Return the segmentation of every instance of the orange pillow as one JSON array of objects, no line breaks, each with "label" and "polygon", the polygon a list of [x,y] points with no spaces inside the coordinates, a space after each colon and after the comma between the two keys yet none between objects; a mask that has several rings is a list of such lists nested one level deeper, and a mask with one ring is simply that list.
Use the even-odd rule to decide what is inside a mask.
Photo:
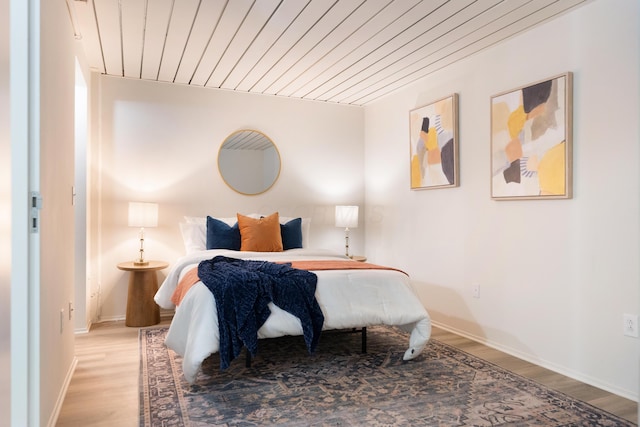
[{"label": "orange pillow", "polygon": [[268,216],[257,219],[245,216],[238,213],[237,217],[241,238],[241,251],[278,252],[283,250],[278,211]]}]

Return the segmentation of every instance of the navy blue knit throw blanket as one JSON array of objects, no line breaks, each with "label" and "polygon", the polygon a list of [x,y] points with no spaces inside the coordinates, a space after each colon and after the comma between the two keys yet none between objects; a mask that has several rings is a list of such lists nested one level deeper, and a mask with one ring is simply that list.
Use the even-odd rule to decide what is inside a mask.
[{"label": "navy blue knit throw blanket", "polygon": [[210,260],[202,261],[198,267],[198,275],[201,280],[214,295],[218,314],[220,342],[220,368],[223,370],[229,367],[230,362],[240,354],[244,345],[253,356],[257,353],[258,341],[257,332],[270,315],[269,302],[299,318],[302,326],[304,338],[309,352],[313,353],[318,343],[322,329],[324,317],[315,297],[317,277],[313,272],[291,268],[290,264],[280,264],[264,261],[244,260],[222,256],[217,256]]}]

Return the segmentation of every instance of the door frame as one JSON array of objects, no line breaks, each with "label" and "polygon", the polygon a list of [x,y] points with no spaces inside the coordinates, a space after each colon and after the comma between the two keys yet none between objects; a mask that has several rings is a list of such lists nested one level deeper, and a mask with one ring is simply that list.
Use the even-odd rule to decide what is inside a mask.
[{"label": "door frame", "polygon": [[40,236],[38,232],[31,232],[29,227],[32,221],[31,192],[39,192],[39,167],[40,163],[39,140],[40,88],[39,84],[40,68],[40,0],[10,0],[10,71],[11,191],[11,221],[12,225],[11,240],[11,343],[11,426],[40,426],[40,420],[40,260]]}]

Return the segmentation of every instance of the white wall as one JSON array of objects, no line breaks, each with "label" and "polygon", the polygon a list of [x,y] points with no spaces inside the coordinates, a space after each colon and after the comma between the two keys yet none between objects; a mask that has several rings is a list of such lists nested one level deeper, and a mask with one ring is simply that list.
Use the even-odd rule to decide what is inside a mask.
[{"label": "white wall", "polygon": [[69,302],[74,300],[74,213],[71,196],[71,191],[74,184],[74,127],[75,49],[73,33],[64,2],[40,2],[40,91],[39,95],[40,165],[40,189],[43,199],[40,227],[40,326],[40,403],[41,425],[52,425],[61,406],[66,385],[70,379],[74,356],[74,322],[69,319]]},{"label": "white wall", "polygon": [[[364,173],[363,156],[364,111],[360,108],[313,102],[304,102],[274,97],[100,76],[92,90],[92,99],[99,98],[92,121],[97,133],[92,141],[91,240],[96,243],[92,268],[100,285],[100,320],[124,318],[126,304],[128,275],[115,267],[118,263],[134,259],[138,250],[137,230],[127,227],[127,202],[132,201],[159,202],[159,227],[145,230],[145,256],[149,259],[161,259],[172,262],[185,252],[177,225],[184,215],[226,217],[257,212],[268,214],[277,210],[284,216],[312,217],[310,246],[343,250],[345,232],[334,226],[334,205],[339,204],[362,204]],[[233,132],[244,128],[259,130],[272,139],[278,148],[282,163],[279,179],[269,191],[255,196],[240,195],[226,186],[217,169],[217,153],[224,139]],[[353,253],[360,253],[364,247],[363,229],[352,230]],[[160,272],[160,281],[166,272]]]},{"label": "white wall", "polygon": [[74,290],[74,328],[76,333],[88,332],[91,322],[91,309],[90,284],[87,279],[89,275],[87,263],[87,249],[88,245],[87,232],[87,174],[88,156],[87,147],[88,131],[87,127],[88,121],[88,86],[83,74],[80,62],[76,60],[75,80],[74,131],[75,144],[74,149],[74,167],[75,171],[74,188],[74,249],[75,253]]},{"label": "white wall", "polygon": [[[28,5],[11,1],[11,24],[5,23],[1,28],[11,27],[11,75],[10,87],[6,73],[8,64],[6,32],[0,38],[0,107],[1,115],[0,138],[2,182],[10,184],[10,189],[2,185],[0,222],[3,236],[2,250],[6,249],[4,237],[11,236],[7,254],[2,253],[2,302],[11,301],[11,307],[0,310],[2,328],[9,325],[4,315],[11,314],[11,382],[2,380],[3,397],[0,412],[0,425],[54,425],[72,369],[74,348],[72,323],[67,318],[67,307],[73,296],[73,213],[71,206],[70,192],[73,181],[73,70],[74,66],[73,39],[64,3],[31,1]],[[28,206],[30,190],[41,191],[43,200],[38,233],[29,233]],[[10,261],[11,298],[5,298],[4,268]],[[0,4],[3,17],[8,17],[8,3]],[[11,399],[4,399],[4,389],[11,385]],[[10,367],[3,356],[2,373]],[[64,310],[62,320],[59,311]]]},{"label": "white wall", "polygon": [[[639,312],[639,232],[638,65],[639,54],[638,1],[598,0],[537,28],[432,74],[406,89],[365,108],[366,253],[372,261],[399,266],[410,273],[422,299],[436,323],[571,376],[638,400],[638,340],[622,335],[622,314]],[[490,96],[568,71],[574,72],[574,197],[570,200],[527,201],[492,201],[490,197]],[[409,171],[408,111],[453,93],[459,93],[460,188],[410,192]],[[471,286],[475,281],[481,285],[480,299],[472,299]]]}]

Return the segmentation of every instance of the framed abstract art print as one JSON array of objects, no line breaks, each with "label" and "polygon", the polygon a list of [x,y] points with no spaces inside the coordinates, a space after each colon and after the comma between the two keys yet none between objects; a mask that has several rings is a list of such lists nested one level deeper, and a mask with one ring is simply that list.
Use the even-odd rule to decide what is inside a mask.
[{"label": "framed abstract art print", "polygon": [[457,128],[457,93],[419,108],[410,111],[410,186],[411,190],[455,187],[459,185],[459,161]]},{"label": "framed abstract art print", "polygon": [[491,196],[493,200],[567,199],[572,197],[572,73],[567,73],[496,95],[491,98]]}]

